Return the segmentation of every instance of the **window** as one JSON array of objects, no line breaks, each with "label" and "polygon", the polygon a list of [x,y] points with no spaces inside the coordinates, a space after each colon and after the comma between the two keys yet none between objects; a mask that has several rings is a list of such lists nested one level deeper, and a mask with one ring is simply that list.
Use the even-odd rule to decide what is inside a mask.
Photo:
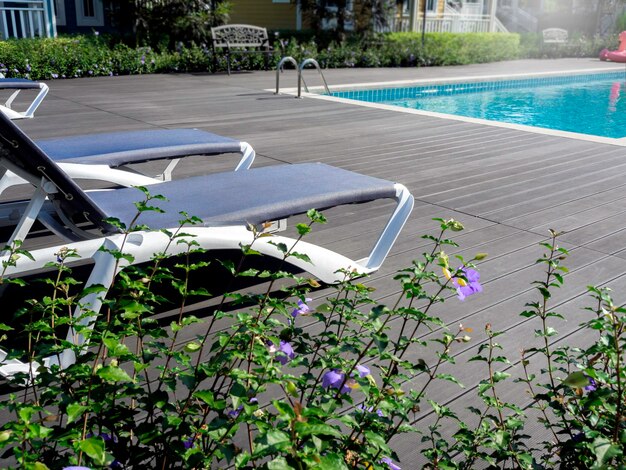
[{"label": "window", "polygon": [[78,26],[102,26],[104,25],[102,0],[75,0],[76,10],[76,20]]},{"label": "window", "polygon": [[272,3],[289,3],[292,1],[290,0],[272,0]]},{"label": "window", "polygon": [[53,1],[55,16],[56,24],[61,26],[65,26],[66,24],[65,7],[64,0],[55,0]]}]

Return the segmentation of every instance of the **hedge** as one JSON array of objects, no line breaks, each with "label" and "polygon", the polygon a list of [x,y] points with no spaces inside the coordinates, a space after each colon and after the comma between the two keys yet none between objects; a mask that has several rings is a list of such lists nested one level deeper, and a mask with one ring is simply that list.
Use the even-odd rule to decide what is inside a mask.
[{"label": "hedge", "polygon": [[[597,39],[576,38],[564,46],[543,45],[537,35],[526,35],[495,33],[430,33],[425,35],[423,47],[421,33],[390,33],[373,39],[331,44],[323,49],[314,40],[300,41],[293,39],[276,41],[271,65],[273,69],[283,55],[293,56],[298,62],[309,57],[316,58],[323,68],[364,67],[400,67],[471,64],[524,58],[559,57],[594,57],[605,44]],[[55,38],[41,38],[0,41],[0,71],[8,77],[29,78],[33,80],[152,73],[224,71],[226,67],[223,53],[218,56],[217,70],[214,70],[212,51],[205,46],[180,46],[174,51],[157,51],[148,47],[133,48],[120,43],[112,44],[105,38],[94,35]],[[264,63],[262,55],[247,54],[238,56],[234,54],[231,67],[235,70],[262,70]]]}]

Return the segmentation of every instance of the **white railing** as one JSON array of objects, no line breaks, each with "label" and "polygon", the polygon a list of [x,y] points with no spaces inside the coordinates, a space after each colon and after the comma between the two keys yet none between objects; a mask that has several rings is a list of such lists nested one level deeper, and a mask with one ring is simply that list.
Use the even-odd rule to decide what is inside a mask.
[{"label": "white railing", "polygon": [[484,14],[483,13],[483,7],[482,3],[463,3],[461,7],[461,9],[460,13],[463,15],[475,16]]},{"label": "white railing", "polygon": [[[440,16],[426,17],[425,32],[448,32],[457,33],[480,32],[509,32],[496,17],[494,18],[492,31],[492,26],[491,17],[487,15],[446,15]],[[410,22],[408,16],[404,16],[394,21],[393,28],[394,31],[409,31]],[[423,19],[420,14],[415,25],[415,31],[422,32]]]},{"label": "white railing", "polygon": [[54,26],[51,28],[47,19],[53,17],[48,10],[50,6],[46,0],[13,0],[9,2],[0,2],[0,29],[1,39],[15,38],[42,37],[49,37],[54,35]]}]

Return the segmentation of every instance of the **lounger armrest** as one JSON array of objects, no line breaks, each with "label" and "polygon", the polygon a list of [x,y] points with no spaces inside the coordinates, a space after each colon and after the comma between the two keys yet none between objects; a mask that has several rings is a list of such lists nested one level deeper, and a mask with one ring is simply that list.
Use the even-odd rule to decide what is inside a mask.
[{"label": "lounger armrest", "polygon": [[414,198],[407,188],[403,184],[395,183],[397,205],[371,251],[368,257],[357,262],[364,267],[366,271],[371,272],[378,270],[383,263],[412,211],[414,204]]},{"label": "lounger armrest", "polygon": [[[35,112],[47,94],[49,90],[48,86],[44,83],[34,82],[27,80],[23,81],[19,80],[0,79],[0,89],[12,89],[16,90],[6,101],[4,105],[0,105],[0,110],[12,120],[33,118]],[[39,89],[39,92],[35,98],[24,112],[19,112],[12,109],[12,105],[19,92],[25,89]]]}]

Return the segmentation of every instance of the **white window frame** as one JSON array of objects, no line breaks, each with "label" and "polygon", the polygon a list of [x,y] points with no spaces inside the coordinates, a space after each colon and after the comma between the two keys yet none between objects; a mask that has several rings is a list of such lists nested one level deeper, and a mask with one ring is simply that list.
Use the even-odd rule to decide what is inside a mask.
[{"label": "white window frame", "polygon": [[289,3],[292,1],[290,0],[272,0],[272,3]]},{"label": "white window frame", "polygon": [[94,10],[95,16],[91,17],[87,17],[84,15],[83,4],[83,0],[75,0],[76,12],[76,22],[77,26],[104,26],[104,17],[103,4],[102,0],[92,0],[94,5]]},{"label": "white window frame", "polygon": [[53,0],[54,11],[56,24],[62,26],[66,26],[65,4],[64,0]]}]

